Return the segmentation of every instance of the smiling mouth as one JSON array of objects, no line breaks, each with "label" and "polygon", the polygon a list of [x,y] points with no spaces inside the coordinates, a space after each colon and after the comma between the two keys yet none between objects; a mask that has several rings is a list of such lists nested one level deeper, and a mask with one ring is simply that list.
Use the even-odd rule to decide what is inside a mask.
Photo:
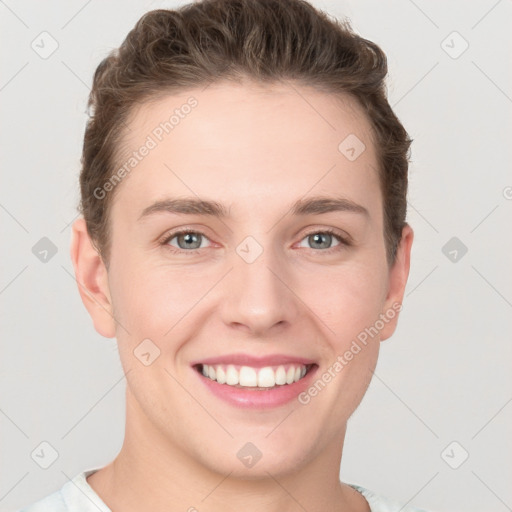
[{"label": "smiling mouth", "polygon": [[268,366],[256,368],[250,366],[227,364],[216,364],[212,365],[200,364],[195,365],[194,368],[202,375],[207,378],[220,384],[224,384],[236,388],[242,388],[248,390],[267,390],[290,385],[302,380],[317,364],[296,364],[286,364],[274,366]]}]

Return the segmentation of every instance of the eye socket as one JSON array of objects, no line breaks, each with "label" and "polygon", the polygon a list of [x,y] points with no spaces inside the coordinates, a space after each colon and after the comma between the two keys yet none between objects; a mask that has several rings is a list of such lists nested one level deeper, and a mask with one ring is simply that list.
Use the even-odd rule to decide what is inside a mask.
[{"label": "eye socket", "polygon": [[[206,248],[200,241],[198,246],[198,240],[205,239],[210,240],[205,234],[200,231],[185,229],[170,234],[162,240],[161,244],[167,247],[171,252],[192,255],[199,253],[201,249]],[[317,229],[306,234],[301,240],[309,240],[319,235],[327,235],[328,243],[334,239],[338,241],[338,244],[332,247],[322,248],[315,252],[331,253],[352,245],[348,239],[342,236],[332,229],[327,228],[325,229]],[[187,248],[179,247],[179,241],[177,248],[169,243],[175,239],[179,240],[184,235],[185,245]],[[315,251],[315,248],[309,248]]]}]

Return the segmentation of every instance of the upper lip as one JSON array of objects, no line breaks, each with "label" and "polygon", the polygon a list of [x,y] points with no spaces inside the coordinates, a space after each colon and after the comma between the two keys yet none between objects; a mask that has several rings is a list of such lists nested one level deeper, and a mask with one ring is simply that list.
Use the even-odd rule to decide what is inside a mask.
[{"label": "upper lip", "polygon": [[228,354],[214,357],[206,358],[192,362],[191,365],[194,366],[201,364],[210,365],[225,364],[242,365],[259,368],[267,366],[277,366],[287,364],[297,364],[306,365],[315,364],[314,360],[297,356],[277,354],[262,356],[256,356],[240,353],[233,354]]}]

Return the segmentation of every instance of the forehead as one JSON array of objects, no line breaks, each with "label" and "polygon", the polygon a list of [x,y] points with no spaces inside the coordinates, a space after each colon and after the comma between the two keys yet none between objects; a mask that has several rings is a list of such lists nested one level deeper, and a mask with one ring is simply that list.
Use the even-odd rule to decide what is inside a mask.
[{"label": "forehead", "polygon": [[351,200],[375,206],[380,203],[376,156],[369,122],[357,101],[349,96],[338,96],[295,84],[264,85],[251,83],[243,85],[224,82],[175,94],[164,95],[143,104],[133,112],[121,146],[122,150],[118,162],[119,167],[136,158],[116,192],[115,202],[129,215],[127,208],[140,213],[149,203],[172,194],[209,198],[244,207],[271,209],[273,202],[289,203],[304,195],[344,194]]}]

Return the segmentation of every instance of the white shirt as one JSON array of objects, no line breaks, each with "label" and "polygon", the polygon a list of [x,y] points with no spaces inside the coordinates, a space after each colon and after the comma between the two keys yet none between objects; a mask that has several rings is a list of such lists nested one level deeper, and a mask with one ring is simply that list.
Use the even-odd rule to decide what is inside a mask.
[{"label": "white shirt", "polygon": [[[112,512],[87,482],[86,478],[101,468],[94,468],[78,474],[72,479],[64,484],[60,489],[23,509],[17,512]],[[404,506],[381,496],[377,496],[372,492],[362,487],[352,484],[348,484],[362,494],[369,504],[371,512],[427,512],[410,506]]]}]

